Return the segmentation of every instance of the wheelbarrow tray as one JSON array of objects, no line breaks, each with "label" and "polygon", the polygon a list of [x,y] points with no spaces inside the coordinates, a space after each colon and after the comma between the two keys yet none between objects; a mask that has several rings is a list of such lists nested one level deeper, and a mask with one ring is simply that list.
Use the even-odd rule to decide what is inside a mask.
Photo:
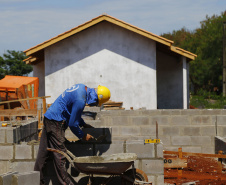
[{"label": "wheelbarrow tray", "polygon": [[87,174],[94,174],[113,175],[119,175],[126,171],[129,167],[133,164],[137,157],[137,155],[133,153],[117,153],[119,154],[115,154],[106,156],[93,156],[81,157],[77,157],[73,160],[74,164],[78,169],[81,172]]}]

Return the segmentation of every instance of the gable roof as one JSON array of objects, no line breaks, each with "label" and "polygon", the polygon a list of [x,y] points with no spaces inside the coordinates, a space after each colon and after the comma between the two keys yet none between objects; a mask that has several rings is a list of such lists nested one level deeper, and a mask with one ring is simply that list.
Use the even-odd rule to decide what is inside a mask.
[{"label": "gable roof", "polygon": [[90,27],[103,21],[107,21],[111,23],[136,33],[153,40],[159,43],[169,47],[171,51],[184,56],[191,60],[193,60],[198,56],[194,54],[177,47],[171,46],[174,42],[172,41],[142,29],[127,23],[108,15],[104,14],[102,15],[97,17],[74,28],[48,40],[31,48],[24,51],[24,53],[29,57],[23,61],[27,63],[37,62],[40,58],[44,58],[44,54],[43,50],[47,47],[56,43],[71,36],[84,30]]}]

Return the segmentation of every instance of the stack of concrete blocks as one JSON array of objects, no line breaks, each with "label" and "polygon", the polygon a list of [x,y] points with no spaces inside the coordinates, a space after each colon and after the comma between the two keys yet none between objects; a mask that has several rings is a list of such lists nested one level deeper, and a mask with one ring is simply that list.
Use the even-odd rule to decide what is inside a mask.
[{"label": "stack of concrete blocks", "polygon": [[34,165],[34,161],[36,157],[37,153],[38,145],[33,144],[36,142],[38,134],[38,129],[37,131],[38,125],[37,120],[30,120],[20,126],[12,127],[0,127],[0,174],[12,171],[25,172],[33,171]]},{"label": "stack of concrete blocks", "polygon": [[10,172],[0,175],[0,185],[39,185],[40,183],[40,173],[36,171],[33,171],[29,172],[20,173],[16,172]]},{"label": "stack of concrete blocks", "polygon": [[[0,127],[0,144],[6,144],[19,143],[23,141],[27,141],[26,142],[33,140],[37,140],[38,138],[38,122],[36,119],[32,119],[32,120],[25,121],[21,121],[17,123],[16,122],[12,124],[12,123],[9,122],[7,127]],[[11,126],[14,125],[16,126]]]}]

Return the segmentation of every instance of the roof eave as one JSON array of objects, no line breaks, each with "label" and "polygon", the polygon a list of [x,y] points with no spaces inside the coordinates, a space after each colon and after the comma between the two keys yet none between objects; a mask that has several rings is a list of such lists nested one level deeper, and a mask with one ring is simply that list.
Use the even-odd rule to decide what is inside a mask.
[{"label": "roof eave", "polygon": [[159,36],[146,31],[134,26],[122,21],[110,16],[106,15],[102,15],[85,23],[66,32],[48,40],[44,42],[29,49],[24,51],[24,53],[28,56],[30,56],[35,53],[47,47],[71,36],[88,28],[105,20],[114,24],[122,27],[126,29],[134,32],[144,36],[153,40],[161,43],[165,45],[170,46],[173,44],[173,41],[169,40]]}]

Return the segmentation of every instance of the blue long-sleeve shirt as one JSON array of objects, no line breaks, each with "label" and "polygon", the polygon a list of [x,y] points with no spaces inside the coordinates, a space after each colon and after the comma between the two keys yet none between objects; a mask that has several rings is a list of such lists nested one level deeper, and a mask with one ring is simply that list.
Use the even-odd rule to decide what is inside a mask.
[{"label": "blue long-sleeve shirt", "polygon": [[79,128],[85,124],[84,120],[81,117],[83,111],[87,101],[87,103],[92,103],[97,101],[97,96],[94,89],[88,88],[87,89],[87,93],[84,84],[76,84],[71,87],[65,90],[55,101],[50,107],[44,115],[44,116],[50,120],[62,121],[65,120],[66,122],[66,128],[69,126],[72,132],[80,139],[84,136],[84,132]]}]

